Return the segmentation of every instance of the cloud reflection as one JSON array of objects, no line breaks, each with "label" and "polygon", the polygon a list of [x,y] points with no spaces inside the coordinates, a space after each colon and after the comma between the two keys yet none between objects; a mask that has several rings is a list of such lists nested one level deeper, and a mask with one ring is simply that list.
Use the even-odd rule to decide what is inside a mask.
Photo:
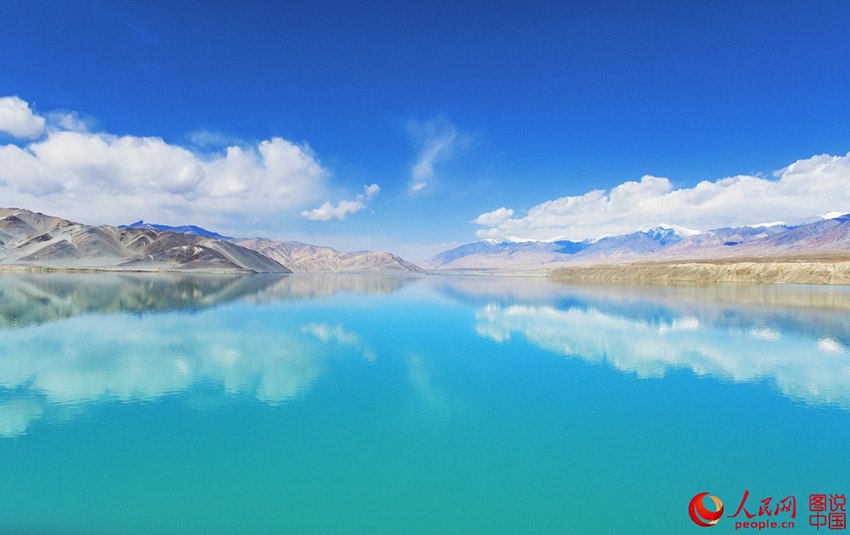
[{"label": "cloud reflection", "polygon": [[[350,276],[231,277],[101,274],[90,276],[52,275],[0,276],[0,438],[25,435],[34,420],[64,420],[101,401],[150,402],[206,384],[225,393],[274,405],[305,397],[340,355],[357,355],[370,362],[407,354],[405,382],[432,418],[446,420],[452,412],[443,375],[434,373],[442,357],[435,349],[447,341],[437,336],[455,314],[441,315],[444,307],[474,314],[474,331],[453,329],[449,346],[469,351],[486,339],[507,345],[520,338],[550,352],[603,364],[639,377],[661,377],[676,368],[737,382],[766,380],[786,395],[814,404],[833,404],[850,410],[850,289],[739,286],[688,288],[567,287],[540,279]],[[447,296],[438,301],[418,289],[402,299],[392,299],[386,311],[377,303],[352,311],[361,300],[337,294],[388,295],[409,284]],[[425,299],[427,315],[417,313],[418,299]]]},{"label": "cloud reflection", "polygon": [[24,435],[29,427],[31,422],[41,417],[44,411],[41,405],[38,401],[30,399],[15,399],[8,401],[0,402],[0,437],[15,437]]},{"label": "cloud reflection", "polygon": [[786,395],[817,404],[834,404],[850,409],[850,352],[834,338],[813,336],[804,329],[781,332],[777,326],[744,326],[735,321],[732,325],[693,315],[659,314],[637,316],[586,304],[562,309],[545,305],[528,306],[491,304],[480,308],[476,314],[476,329],[478,334],[500,343],[507,343],[518,335],[546,350],[596,363],[604,363],[622,371],[645,378],[663,376],[672,369],[688,369],[699,375],[710,375],[737,382],[767,379]]},{"label": "cloud reflection", "polygon": [[[59,414],[101,401],[146,402],[157,400],[202,384],[216,384],[227,395],[247,396],[273,406],[303,397],[326,370],[326,361],[339,353],[335,345],[344,345],[371,362],[377,358],[374,350],[359,334],[342,324],[301,321],[274,302],[302,299],[304,294],[332,295],[337,291],[380,290],[397,288],[391,280],[382,286],[371,279],[347,279],[335,287],[327,278],[314,285],[311,278],[279,278],[119,276],[104,273],[102,277],[48,276],[0,277],[0,310],[5,321],[0,327],[0,438],[24,435],[33,420],[61,418]],[[216,307],[230,300],[244,303],[224,308]],[[158,313],[143,313],[145,301]]]},{"label": "cloud reflection", "polygon": [[241,326],[229,324],[226,316],[214,315],[201,321],[190,315],[165,314],[140,318],[122,315],[83,317],[30,329],[6,331],[0,339],[0,386],[13,392],[22,391],[30,401],[25,405],[14,399],[0,407],[0,435],[10,436],[20,433],[22,422],[40,417],[46,411],[33,409],[32,403],[41,403],[44,410],[53,405],[75,405],[105,400],[129,402],[150,401],[187,389],[203,381],[220,385],[228,394],[247,394],[265,403],[280,404],[304,394],[322,373],[325,352],[320,345],[287,326],[259,322]]},{"label": "cloud reflection", "polygon": [[354,332],[347,329],[340,324],[332,325],[325,323],[310,323],[301,327],[301,332],[309,335],[325,343],[335,343],[340,345],[349,346],[362,353],[363,359],[373,362],[377,360],[377,355],[375,351],[363,343],[361,336]]}]

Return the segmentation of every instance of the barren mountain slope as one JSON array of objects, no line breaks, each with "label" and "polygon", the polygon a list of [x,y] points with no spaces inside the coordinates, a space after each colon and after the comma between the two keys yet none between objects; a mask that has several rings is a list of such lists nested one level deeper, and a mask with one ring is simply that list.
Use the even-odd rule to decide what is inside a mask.
[{"label": "barren mountain slope", "polygon": [[285,273],[290,271],[277,262],[253,251],[228,242],[201,236],[164,231],[141,229],[124,229],[108,226],[90,226],[22,209],[4,208],[0,210],[0,265],[65,269],[156,270],[199,270]]},{"label": "barren mountain slope", "polygon": [[294,272],[330,272],[371,273],[375,272],[394,273],[422,273],[421,269],[397,256],[387,252],[369,252],[341,253],[331,248],[318,246],[292,241],[281,242],[260,238],[235,241],[238,245],[256,251],[285,265]]}]

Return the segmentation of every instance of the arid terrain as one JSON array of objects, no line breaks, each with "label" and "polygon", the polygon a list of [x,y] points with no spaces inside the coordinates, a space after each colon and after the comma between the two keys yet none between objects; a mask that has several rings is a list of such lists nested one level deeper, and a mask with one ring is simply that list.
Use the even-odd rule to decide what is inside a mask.
[{"label": "arid terrain", "polygon": [[785,258],[775,259],[765,258],[678,262],[639,263],[615,265],[579,266],[554,269],[551,273],[552,278],[564,282],[579,283],[744,283],[828,284],[843,285],[850,284],[850,259],[847,255],[837,254],[833,256],[815,256],[811,258]]},{"label": "arid terrain", "polygon": [[286,273],[290,270],[266,256],[226,241],[195,235],[145,229],[132,229],[107,226],[90,226],[23,209],[5,208],[0,210],[0,264],[7,270],[60,269],[80,269],[122,271],[198,271]]}]

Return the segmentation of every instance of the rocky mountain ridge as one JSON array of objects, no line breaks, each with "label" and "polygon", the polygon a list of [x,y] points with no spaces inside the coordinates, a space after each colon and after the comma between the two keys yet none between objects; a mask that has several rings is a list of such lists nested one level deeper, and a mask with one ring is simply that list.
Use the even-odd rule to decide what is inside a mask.
[{"label": "rocky mountain ridge", "polygon": [[35,268],[146,271],[168,270],[273,273],[286,273],[291,271],[275,261],[256,252],[226,241],[203,236],[150,229],[136,229],[86,225],[19,208],[0,208],[0,264],[9,269],[31,269]]},{"label": "rocky mountain ridge", "polygon": [[331,248],[290,241],[274,241],[263,238],[254,238],[234,241],[238,245],[258,252],[286,266],[294,272],[329,273],[423,273],[423,269],[389,252],[380,252],[364,251],[348,253],[342,253]]},{"label": "rocky mountain ridge", "polygon": [[276,241],[264,238],[238,238],[228,237],[191,224],[175,227],[148,223],[144,221],[138,221],[129,225],[123,225],[118,228],[136,228],[166,230],[182,233],[216,237],[255,251],[275,260],[295,272],[318,273],[423,273],[421,268],[389,252],[360,251],[354,252],[340,252],[332,248],[293,241]]}]

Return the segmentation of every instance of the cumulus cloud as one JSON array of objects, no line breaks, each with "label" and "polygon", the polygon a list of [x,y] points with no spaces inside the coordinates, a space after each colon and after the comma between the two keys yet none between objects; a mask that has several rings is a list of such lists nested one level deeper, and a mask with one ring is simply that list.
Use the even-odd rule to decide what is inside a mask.
[{"label": "cumulus cloud", "polygon": [[[85,122],[72,112],[52,113],[49,128],[44,128],[44,118],[33,115],[26,103],[15,96],[0,100],[0,128],[18,135],[42,133],[43,137],[20,146],[14,144],[0,145],[0,198],[5,206],[22,206],[90,223],[101,222],[121,223],[142,217],[164,223],[183,223],[188,220],[195,224],[217,225],[229,221],[243,221],[298,209],[320,197],[329,174],[306,144],[298,144],[276,137],[251,145],[232,145],[216,153],[198,153],[156,137],[119,136],[101,132],[88,132]],[[33,120],[13,119],[22,114],[26,111]]]},{"label": "cumulus cloud", "polygon": [[16,96],[0,97],[0,131],[8,133],[17,138],[34,138],[39,136],[43,133],[45,126],[45,119],[35,114],[27,102]]},{"label": "cumulus cloud", "polygon": [[301,215],[311,220],[322,221],[329,221],[335,218],[340,221],[344,220],[348,215],[356,213],[360,211],[366,207],[366,202],[370,200],[380,192],[380,187],[376,184],[372,184],[364,187],[364,192],[357,195],[354,200],[343,200],[338,202],[335,207],[330,201],[324,202],[320,207],[310,210],[304,210]]},{"label": "cumulus cloud", "polygon": [[505,222],[513,216],[515,210],[502,207],[499,209],[479,215],[476,219],[472,220],[471,222],[476,224],[488,226],[495,226]]},{"label": "cumulus cloud", "polygon": [[377,195],[380,191],[380,187],[376,184],[372,184],[364,187],[364,195],[366,199],[370,199]]},{"label": "cumulus cloud", "polygon": [[459,140],[459,131],[445,116],[441,115],[432,120],[424,122],[412,121],[408,122],[408,130],[416,145],[418,150],[417,158],[411,169],[409,185],[410,191],[414,192],[421,191],[431,183],[435,177],[435,165],[448,159]]},{"label": "cumulus cloud", "polygon": [[646,175],[639,182],[629,181],[609,190],[594,190],[578,196],[568,196],[544,202],[529,209],[523,218],[503,217],[510,211],[504,208],[480,215],[473,222],[491,228],[479,230],[476,234],[482,238],[520,237],[530,239],[551,239],[557,237],[577,240],[609,234],[622,234],[632,232],[643,226],[663,223],[702,230],[727,226],[754,225],[770,221],[799,222],[825,212],[850,213],[850,153],[843,156],[819,155],[798,161],[768,177],[741,175],[713,181],[703,181],[690,188],[674,188],[670,179]]}]

